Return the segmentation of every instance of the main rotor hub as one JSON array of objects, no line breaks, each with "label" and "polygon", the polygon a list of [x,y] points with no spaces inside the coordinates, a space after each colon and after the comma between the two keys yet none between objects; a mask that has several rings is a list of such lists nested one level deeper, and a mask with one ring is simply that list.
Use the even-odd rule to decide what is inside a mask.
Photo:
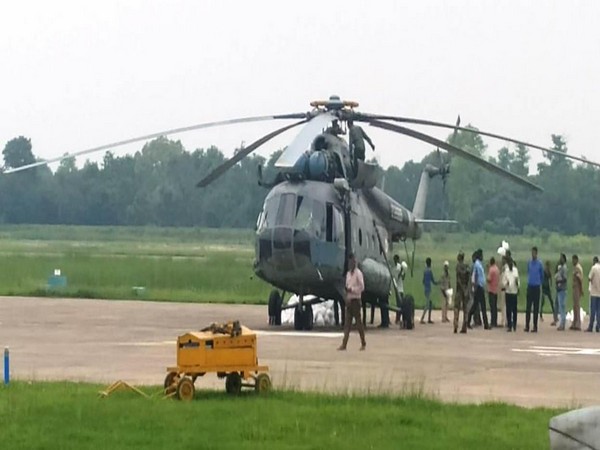
[{"label": "main rotor hub", "polygon": [[337,111],[341,110],[345,108],[355,108],[359,106],[358,102],[352,101],[342,101],[338,95],[331,95],[328,100],[319,100],[313,101],[309,104],[315,108],[323,108],[328,111]]}]

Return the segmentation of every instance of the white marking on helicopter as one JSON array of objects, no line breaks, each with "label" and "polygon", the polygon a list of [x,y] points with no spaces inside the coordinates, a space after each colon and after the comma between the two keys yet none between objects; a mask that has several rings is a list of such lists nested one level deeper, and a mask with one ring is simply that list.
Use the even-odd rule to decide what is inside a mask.
[{"label": "white marking on helicopter", "polygon": [[534,353],[540,356],[552,356],[575,355],[596,356],[600,356],[600,349],[596,348],[563,347],[539,346],[532,346],[526,349],[520,349],[516,348],[510,349],[514,352]]}]

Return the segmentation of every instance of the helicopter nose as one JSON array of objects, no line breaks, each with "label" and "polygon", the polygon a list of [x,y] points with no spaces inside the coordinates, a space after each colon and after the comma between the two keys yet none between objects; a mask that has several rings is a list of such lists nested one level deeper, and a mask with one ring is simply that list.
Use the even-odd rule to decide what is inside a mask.
[{"label": "helicopter nose", "polygon": [[305,265],[310,259],[310,239],[306,232],[288,227],[277,227],[277,228],[266,230],[259,236],[258,245],[257,265],[262,266],[269,266],[277,270],[287,271],[291,271]]}]

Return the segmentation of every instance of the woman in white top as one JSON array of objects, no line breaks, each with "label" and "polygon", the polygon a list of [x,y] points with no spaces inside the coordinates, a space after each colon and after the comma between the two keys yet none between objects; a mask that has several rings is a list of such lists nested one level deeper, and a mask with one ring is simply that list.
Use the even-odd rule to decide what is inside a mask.
[{"label": "woman in white top", "polygon": [[505,288],[507,332],[516,331],[517,313],[517,301],[520,285],[518,269],[514,264],[513,259],[509,257],[502,278],[502,284]]}]

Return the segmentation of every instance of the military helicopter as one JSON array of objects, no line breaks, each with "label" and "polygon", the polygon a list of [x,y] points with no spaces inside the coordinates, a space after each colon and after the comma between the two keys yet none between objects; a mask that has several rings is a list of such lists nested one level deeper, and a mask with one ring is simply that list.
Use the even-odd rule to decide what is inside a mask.
[{"label": "military helicopter", "polygon": [[[422,224],[453,222],[444,220],[429,220],[424,217],[429,181],[434,176],[446,177],[450,171],[447,163],[437,167],[429,165],[424,168],[412,210],[400,204],[377,187],[383,173],[378,166],[355,158],[353,146],[340,136],[341,126],[350,122],[360,122],[419,140],[472,162],[529,189],[541,191],[540,187],[528,180],[449,143],[400,124],[422,125],[476,133],[552,153],[600,167],[598,163],[500,135],[450,124],[420,119],[357,112],[358,103],[331,96],[328,100],[311,102],[312,109],[308,112],[241,118],[200,124],[164,131],[100,146],[8,170],[4,173],[15,172],[77,156],[166,135],[219,126],[270,120],[297,120],[264,136],[241,150],[202,179],[196,186],[205,187],[263,144],[294,127],[303,126],[301,131],[283,152],[275,164],[279,172],[273,181],[264,181],[259,167],[258,182],[269,190],[257,219],[254,270],[256,275],[275,287],[269,298],[269,322],[275,325],[280,325],[284,293],[296,293],[300,300],[294,307],[294,328],[309,330],[313,327],[312,304],[329,299],[335,299],[336,323],[340,323],[337,304],[342,302],[345,294],[344,278],[349,253],[356,255],[365,280],[364,300],[373,304],[387,305],[391,285],[397,296],[387,255],[393,244],[412,242],[414,263],[414,244],[422,235]],[[414,306],[409,302],[400,307],[410,316]],[[310,294],[315,297],[304,300]],[[393,306],[383,306],[393,310]]]}]

